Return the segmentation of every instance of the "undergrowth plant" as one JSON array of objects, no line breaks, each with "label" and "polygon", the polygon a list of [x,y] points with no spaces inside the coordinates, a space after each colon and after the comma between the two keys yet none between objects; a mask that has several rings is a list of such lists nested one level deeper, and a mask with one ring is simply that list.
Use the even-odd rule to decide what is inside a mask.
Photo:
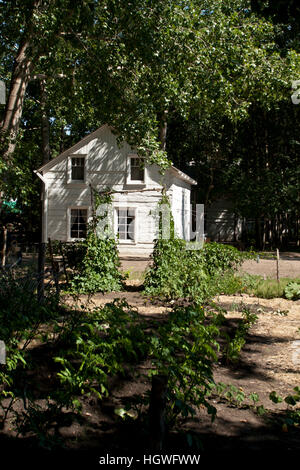
[{"label": "undergrowth plant", "polygon": [[199,405],[204,406],[214,420],[217,411],[206,398],[214,382],[212,366],[217,360],[219,345],[217,338],[219,334],[219,329],[214,322],[205,323],[205,315],[203,307],[197,305],[185,307],[179,307],[170,312],[167,322],[157,328],[151,339],[151,356],[153,367],[152,374],[166,375],[168,379],[168,387],[166,417],[168,427],[175,426],[179,417],[185,418],[194,416]]},{"label": "undergrowth plant", "polygon": [[61,366],[57,375],[64,391],[69,398],[69,403],[79,405],[78,396],[93,393],[100,399],[109,393],[108,386],[108,377],[125,373],[125,365],[129,366],[144,357],[148,349],[148,344],[145,337],[143,324],[136,311],[129,306],[125,301],[116,300],[100,309],[95,309],[90,312],[85,311],[78,313],[74,323],[72,317],[63,324],[58,332],[60,342],[64,346],[54,360]]},{"label": "undergrowth plant", "polygon": [[243,307],[242,312],[242,317],[243,318],[239,319],[237,328],[235,330],[233,337],[232,337],[224,331],[222,334],[226,339],[226,343],[223,352],[223,359],[227,364],[236,362],[239,360],[241,351],[244,346],[246,342],[246,337],[248,332],[251,327],[257,320],[257,315],[251,312],[248,307]]},{"label": "undergrowth plant", "polygon": [[40,334],[40,330],[42,325],[47,322],[51,322],[59,316],[60,309],[57,297],[54,292],[45,289],[45,297],[43,303],[39,303],[37,299],[37,289],[38,279],[30,272],[24,272],[21,270],[8,271],[1,272],[0,279],[0,339],[5,342],[6,352],[6,364],[0,365],[0,427],[3,428],[6,420],[14,405],[18,401],[23,400],[27,392],[27,387],[25,378],[26,372],[31,366],[31,356],[30,352],[32,343],[36,341]]},{"label": "undergrowth plant", "polygon": [[300,299],[300,282],[292,281],[286,285],[286,286],[284,290],[285,297],[289,300],[296,300]]},{"label": "undergrowth plant", "polygon": [[269,398],[272,402],[276,404],[281,403],[286,403],[287,406],[286,409],[281,417],[282,429],[286,432],[288,431],[288,427],[298,427],[300,424],[300,410],[299,406],[300,400],[300,387],[296,386],[293,390],[294,393],[283,397],[279,395],[274,391],[269,394]]},{"label": "undergrowth plant", "polygon": [[[152,264],[145,277],[144,288],[147,295],[169,300],[174,299],[184,299],[195,302],[202,303],[222,292],[226,289],[228,276],[231,276],[235,269],[247,258],[253,256],[248,253],[241,253],[235,247],[214,243],[204,244],[203,248],[199,249],[196,243],[194,249],[190,249],[194,246],[189,242],[188,250],[186,241],[178,238],[175,233],[172,215],[170,210],[171,227],[169,240],[162,237],[161,224],[159,228],[158,238],[155,242],[154,249],[152,256]],[[165,193],[158,205],[165,204],[171,206]]]},{"label": "undergrowth plant", "polygon": [[[121,291],[124,286],[124,277],[119,269],[120,263],[116,241],[112,234],[109,226],[103,226],[100,235],[98,229],[98,224],[108,219],[108,211],[112,201],[112,194],[109,189],[100,193],[91,188],[93,194],[94,206],[92,219],[88,226],[87,235],[85,240],[77,242],[79,247],[77,250],[81,256],[79,256],[79,262],[75,269],[75,274],[71,281],[71,291],[80,294],[89,294],[97,292]],[[97,214],[97,210],[100,206],[108,208],[104,213]]]}]

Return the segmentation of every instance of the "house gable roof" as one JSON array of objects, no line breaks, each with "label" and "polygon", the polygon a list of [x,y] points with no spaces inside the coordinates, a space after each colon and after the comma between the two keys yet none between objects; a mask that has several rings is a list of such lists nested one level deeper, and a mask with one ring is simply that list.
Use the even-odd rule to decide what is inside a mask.
[{"label": "house gable roof", "polygon": [[[67,157],[78,151],[81,147],[85,145],[92,140],[100,136],[103,130],[108,129],[113,130],[113,128],[105,124],[93,132],[87,135],[74,145],[63,152],[53,159],[42,166],[38,170],[34,171],[43,175],[49,171],[54,166],[58,163],[62,161]],[[183,172],[172,165],[167,171],[171,171],[174,175],[176,177],[184,181],[189,184],[193,185],[197,185],[197,182]]]},{"label": "house gable roof", "polygon": [[93,132],[87,135],[74,145],[63,152],[39,168],[37,171],[43,174],[50,170],[50,169],[58,163],[63,160],[69,155],[73,154],[83,146],[100,135],[102,131],[103,130],[109,126],[105,124]]}]

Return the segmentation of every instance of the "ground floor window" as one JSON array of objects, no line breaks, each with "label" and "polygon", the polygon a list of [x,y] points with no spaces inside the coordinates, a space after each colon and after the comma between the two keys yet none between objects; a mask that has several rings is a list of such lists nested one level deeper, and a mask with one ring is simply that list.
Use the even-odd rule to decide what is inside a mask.
[{"label": "ground floor window", "polygon": [[117,208],[117,234],[118,232],[120,242],[129,241],[135,241],[135,222],[136,216],[134,208]]},{"label": "ground floor window", "polygon": [[88,213],[87,209],[77,208],[72,208],[70,212],[70,237],[73,238],[86,238],[87,230],[87,225]]}]

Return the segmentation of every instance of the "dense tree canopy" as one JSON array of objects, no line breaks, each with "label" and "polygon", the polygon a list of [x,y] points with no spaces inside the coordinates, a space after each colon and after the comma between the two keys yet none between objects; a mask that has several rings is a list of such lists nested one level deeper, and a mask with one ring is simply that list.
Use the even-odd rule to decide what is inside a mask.
[{"label": "dense tree canopy", "polygon": [[[2,173],[2,189],[11,197],[18,197],[20,204],[27,205],[30,214],[33,210],[37,187],[32,170],[105,122],[115,126],[121,138],[125,138],[150,159],[166,167],[170,158],[184,169],[193,160],[203,191],[198,197],[207,202],[224,191],[235,194],[244,185],[249,194],[237,205],[243,216],[254,209],[251,199],[266,176],[270,188],[281,183],[276,179],[283,169],[289,168],[292,184],[284,194],[296,194],[294,156],[297,146],[297,114],[290,100],[291,82],[300,76],[298,31],[293,16],[296,6],[291,1],[281,24],[278,20],[281,11],[263,7],[257,2],[241,0],[186,0],[182,1],[142,0],[123,1],[115,0],[73,2],[68,0],[5,0],[0,3],[1,35],[0,75],[7,82],[8,98],[1,125]],[[275,198],[281,208],[288,202],[279,190]],[[269,143],[253,136],[255,132],[267,132]],[[258,208],[254,216],[264,215]],[[251,185],[243,183],[251,176]],[[281,117],[283,111],[285,118],[283,127]],[[259,179],[254,168],[259,168]]]}]

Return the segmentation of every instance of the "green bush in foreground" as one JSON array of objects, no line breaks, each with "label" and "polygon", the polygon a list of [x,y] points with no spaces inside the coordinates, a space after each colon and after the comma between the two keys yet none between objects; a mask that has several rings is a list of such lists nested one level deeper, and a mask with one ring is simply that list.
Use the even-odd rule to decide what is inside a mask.
[{"label": "green bush in foreground", "polygon": [[175,299],[182,298],[199,302],[204,302],[227,289],[227,280],[237,268],[250,255],[239,252],[235,247],[214,243],[205,244],[203,248],[194,250],[185,248],[187,247],[185,240],[174,238],[169,240],[159,239],[156,241],[153,253],[153,262],[151,267],[146,274],[144,285],[146,294],[149,295],[167,299]]},{"label": "green bush in foreground", "polygon": [[84,248],[84,255],[77,272],[74,276],[71,282],[71,287],[73,291],[79,294],[87,294],[97,292],[119,291],[123,289],[123,276],[119,270],[120,263],[116,243],[113,238],[102,239],[97,237],[93,232],[89,232],[86,240],[80,242]]}]

